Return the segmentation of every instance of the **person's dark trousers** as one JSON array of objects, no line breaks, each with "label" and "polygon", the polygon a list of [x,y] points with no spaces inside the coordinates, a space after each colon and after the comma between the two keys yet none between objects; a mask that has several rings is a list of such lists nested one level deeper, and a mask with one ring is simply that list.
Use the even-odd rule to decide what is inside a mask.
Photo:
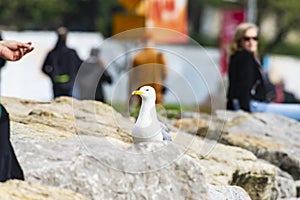
[{"label": "person's dark trousers", "polygon": [[4,107],[0,104],[0,110],[1,114],[0,123],[0,182],[4,182],[7,180],[11,179],[15,179],[24,180],[24,175],[20,165],[17,159],[10,141],[10,130],[9,115]]},{"label": "person's dark trousers", "polygon": [[63,96],[70,96],[71,98],[72,94],[72,89],[65,89],[57,87],[54,86],[53,89],[53,94],[54,98],[60,97]]}]

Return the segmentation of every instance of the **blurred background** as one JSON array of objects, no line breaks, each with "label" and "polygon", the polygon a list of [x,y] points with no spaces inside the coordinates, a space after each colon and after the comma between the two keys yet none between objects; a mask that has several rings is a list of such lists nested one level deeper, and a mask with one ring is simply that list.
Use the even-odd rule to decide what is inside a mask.
[{"label": "blurred background", "polygon": [[22,60],[16,63],[8,62],[1,68],[0,90],[1,96],[10,96],[41,101],[48,101],[52,100],[51,82],[41,71],[41,67],[48,51],[53,48],[56,41],[55,31],[58,26],[66,26],[69,30],[68,46],[76,49],[82,60],[87,58],[92,47],[100,48],[107,68],[113,76],[114,84],[104,86],[107,102],[126,101],[128,93],[126,73],[132,56],[138,47],[137,41],[144,33],[144,29],[151,30],[150,35],[155,40],[157,47],[166,53],[167,62],[170,70],[166,83],[169,89],[165,95],[165,104],[180,104],[208,107],[210,111],[216,109],[225,108],[226,83],[227,79],[227,60],[226,49],[233,35],[235,27],[243,21],[249,21],[257,24],[260,29],[259,42],[260,40],[259,52],[265,68],[270,72],[271,80],[278,85],[281,99],[277,99],[278,102],[299,102],[300,96],[300,78],[300,31],[300,1],[296,0],[279,1],[275,0],[266,0],[262,1],[254,0],[47,0],[0,0],[0,30],[3,39],[13,39],[25,42],[32,41],[36,49]]}]

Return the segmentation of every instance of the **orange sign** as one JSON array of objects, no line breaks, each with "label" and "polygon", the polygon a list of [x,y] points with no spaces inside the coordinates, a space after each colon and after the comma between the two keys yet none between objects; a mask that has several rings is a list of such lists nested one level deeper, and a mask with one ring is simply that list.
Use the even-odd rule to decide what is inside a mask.
[{"label": "orange sign", "polygon": [[138,5],[139,5],[142,0],[118,0],[118,2],[122,4],[127,10],[131,11],[135,10]]},{"label": "orange sign", "polygon": [[[152,35],[154,40],[158,42],[184,42],[188,39],[187,34],[187,0],[148,0],[145,5],[145,9],[146,23],[146,27],[151,28],[159,28],[170,29],[170,35],[166,35],[166,37],[163,37],[158,34],[153,33]],[[181,37],[180,34],[184,34]],[[166,33],[168,31],[163,31]]]},{"label": "orange sign", "polygon": [[[113,25],[114,23],[113,29],[113,33],[116,35],[114,36],[116,39],[125,40],[136,40],[136,38],[140,38],[141,37],[145,34],[143,29],[138,29],[140,28],[144,28],[145,26],[145,17],[143,16],[134,15],[124,14],[115,14],[113,18]],[[134,30],[135,31],[130,31],[130,30]]]},{"label": "orange sign", "polygon": [[[144,25],[144,27],[147,32],[147,37],[149,37],[153,40],[158,43],[174,43],[185,42],[188,40],[187,21],[187,0],[119,0],[120,3],[127,9],[131,11],[131,15],[118,14],[114,16],[114,28],[113,33],[117,34],[123,31],[128,31],[128,34],[133,32],[129,31]],[[138,35],[142,33],[141,38],[144,34],[140,31],[133,31],[134,35]],[[128,37],[132,39],[132,35]],[[122,39],[127,39],[127,35],[126,37]],[[140,20],[145,20],[144,22]]]}]

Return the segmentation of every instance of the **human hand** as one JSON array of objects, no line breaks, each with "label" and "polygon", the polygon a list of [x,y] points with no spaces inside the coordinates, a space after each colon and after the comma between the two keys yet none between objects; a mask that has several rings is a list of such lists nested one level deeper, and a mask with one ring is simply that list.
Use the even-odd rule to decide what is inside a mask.
[{"label": "human hand", "polygon": [[11,40],[2,40],[4,41],[0,41],[0,57],[1,57],[9,61],[16,61],[20,60],[23,56],[30,52],[34,49],[31,42],[25,43],[17,41]]}]

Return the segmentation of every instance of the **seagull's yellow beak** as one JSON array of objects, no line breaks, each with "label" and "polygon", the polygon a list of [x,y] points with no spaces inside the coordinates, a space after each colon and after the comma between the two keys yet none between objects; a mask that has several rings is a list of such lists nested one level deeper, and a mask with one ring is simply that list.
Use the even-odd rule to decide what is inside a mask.
[{"label": "seagull's yellow beak", "polygon": [[144,93],[138,90],[136,90],[132,92],[132,95],[140,95]]}]

